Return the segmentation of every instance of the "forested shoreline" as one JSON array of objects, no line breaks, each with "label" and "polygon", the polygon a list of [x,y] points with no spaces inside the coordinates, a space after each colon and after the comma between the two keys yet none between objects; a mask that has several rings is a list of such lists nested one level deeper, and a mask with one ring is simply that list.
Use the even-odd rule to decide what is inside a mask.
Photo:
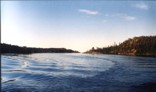
[{"label": "forested shoreline", "polygon": [[1,51],[2,55],[4,53],[10,53],[23,54],[38,53],[78,53],[78,51],[70,50],[72,49],[60,48],[42,48],[28,47],[24,46],[22,47],[15,45],[8,44],[4,43],[1,43]]},{"label": "forested shoreline", "polygon": [[111,46],[100,48],[94,48],[94,47],[91,49],[85,52],[85,53],[94,54],[113,54],[126,55],[141,56],[147,56],[156,57],[156,36],[142,36],[138,37],[130,38],[119,44],[120,45],[115,44]]},{"label": "forested shoreline", "polygon": [[[83,53],[92,54],[112,54],[125,55],[142,56],[147,56],[156,57],[156,36],[142,36],[138,37],[130,38],[121,43],[117,45],[118,44],[115,44],[111,46],[100,48],[97,47],[97,48],[92,47],[91,49]],[[23,47],[15,45],[8,44],[4,43],[1,43],[1,51],[2,55],[4,53],[14,53],[21,54],[38,53],[77,53],[79,52],[74,50],[63,48],[41,48],[29,47],[23,46]]]}]

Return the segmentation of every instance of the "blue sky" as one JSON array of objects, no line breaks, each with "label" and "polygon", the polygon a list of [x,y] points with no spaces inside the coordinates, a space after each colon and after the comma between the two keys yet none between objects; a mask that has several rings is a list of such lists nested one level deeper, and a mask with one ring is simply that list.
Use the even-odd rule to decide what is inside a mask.
[{"label": "blue sky", "polygon": [[6,43],[23,46],[34,47],[63,47],[76,50],[83,52],[93,47],[103,47],[111,45],[115,42],[117,43],[122,42],[127,39],[135,36],[150,35],[156,35],[156,5],[156,1],[103,1],[97,0],[99,1],[89,0],[91,1],[85,0],[76,1],[68,0],[62,0],[58,1],[52,0],[54,1],[1,1],[1,42]]}]

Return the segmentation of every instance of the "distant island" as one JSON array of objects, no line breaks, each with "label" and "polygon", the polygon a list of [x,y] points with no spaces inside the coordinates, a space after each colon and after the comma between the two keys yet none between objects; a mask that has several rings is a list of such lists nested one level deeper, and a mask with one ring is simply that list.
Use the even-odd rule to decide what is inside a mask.
[{"label": "distant island", "polygon": [[15,45],[8,44],[4,43],[1,43],[1,52],[2,54],[6,53],[10,53],[23,54],[38,53],[78,53],[78,51],[70,50],[72,49],[60,48],[40,48],[28,47],[24,46],[22,47]]},{"label": "distant island", "polygon": [[156,36],[141,36],[139,37],[129,38],[130,39],[126,40],[118,45],[116,44],[115,44],[111,46],[100,48],[96,48],[96,50],[93,46],[92,49],[89,50],[84,53],[95,54],[111,54],[126,55],[141,56],[147,56],[156,57]]}]

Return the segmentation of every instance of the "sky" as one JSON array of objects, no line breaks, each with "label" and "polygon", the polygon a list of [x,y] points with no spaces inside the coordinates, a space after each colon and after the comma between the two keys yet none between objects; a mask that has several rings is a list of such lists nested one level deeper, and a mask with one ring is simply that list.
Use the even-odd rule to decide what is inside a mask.
[{"label": "sky", "polygon": [[1,43],[5,43],[22,46],[33,47],[39,47],[48,48],[52,47],[57,48],[61,48],[63,47],[69,49],[77,50],[81,52],[87,51],[93,47],[106,47],[114,44],[115,41],[118,44],[129,38],[132,38],[136,36],[144,36],[142,35],[149,36],[156,35],[156,1],[143,1],[139,0],[133,1],[123,0],[119,1],[85,0],[62,0],[56,1],[58,0],[46,1],[20,1],[1,1]]}]

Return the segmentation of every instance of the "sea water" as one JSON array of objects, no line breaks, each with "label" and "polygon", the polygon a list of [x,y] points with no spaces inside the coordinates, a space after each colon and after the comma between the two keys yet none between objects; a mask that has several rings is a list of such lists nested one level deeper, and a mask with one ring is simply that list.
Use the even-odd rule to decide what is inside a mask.
[{"label": "sea water", "polygon": [[70,54],[68,53],[38,53],[34,54],[25,54],[27,55],[19,54],[7,54],[1,55],[1,91],[6,92],[152,92],[156,91],[156,58],[146,57],[127,56],[117,55],[107,55],[101,54],[95,55],[75,53]]}]

